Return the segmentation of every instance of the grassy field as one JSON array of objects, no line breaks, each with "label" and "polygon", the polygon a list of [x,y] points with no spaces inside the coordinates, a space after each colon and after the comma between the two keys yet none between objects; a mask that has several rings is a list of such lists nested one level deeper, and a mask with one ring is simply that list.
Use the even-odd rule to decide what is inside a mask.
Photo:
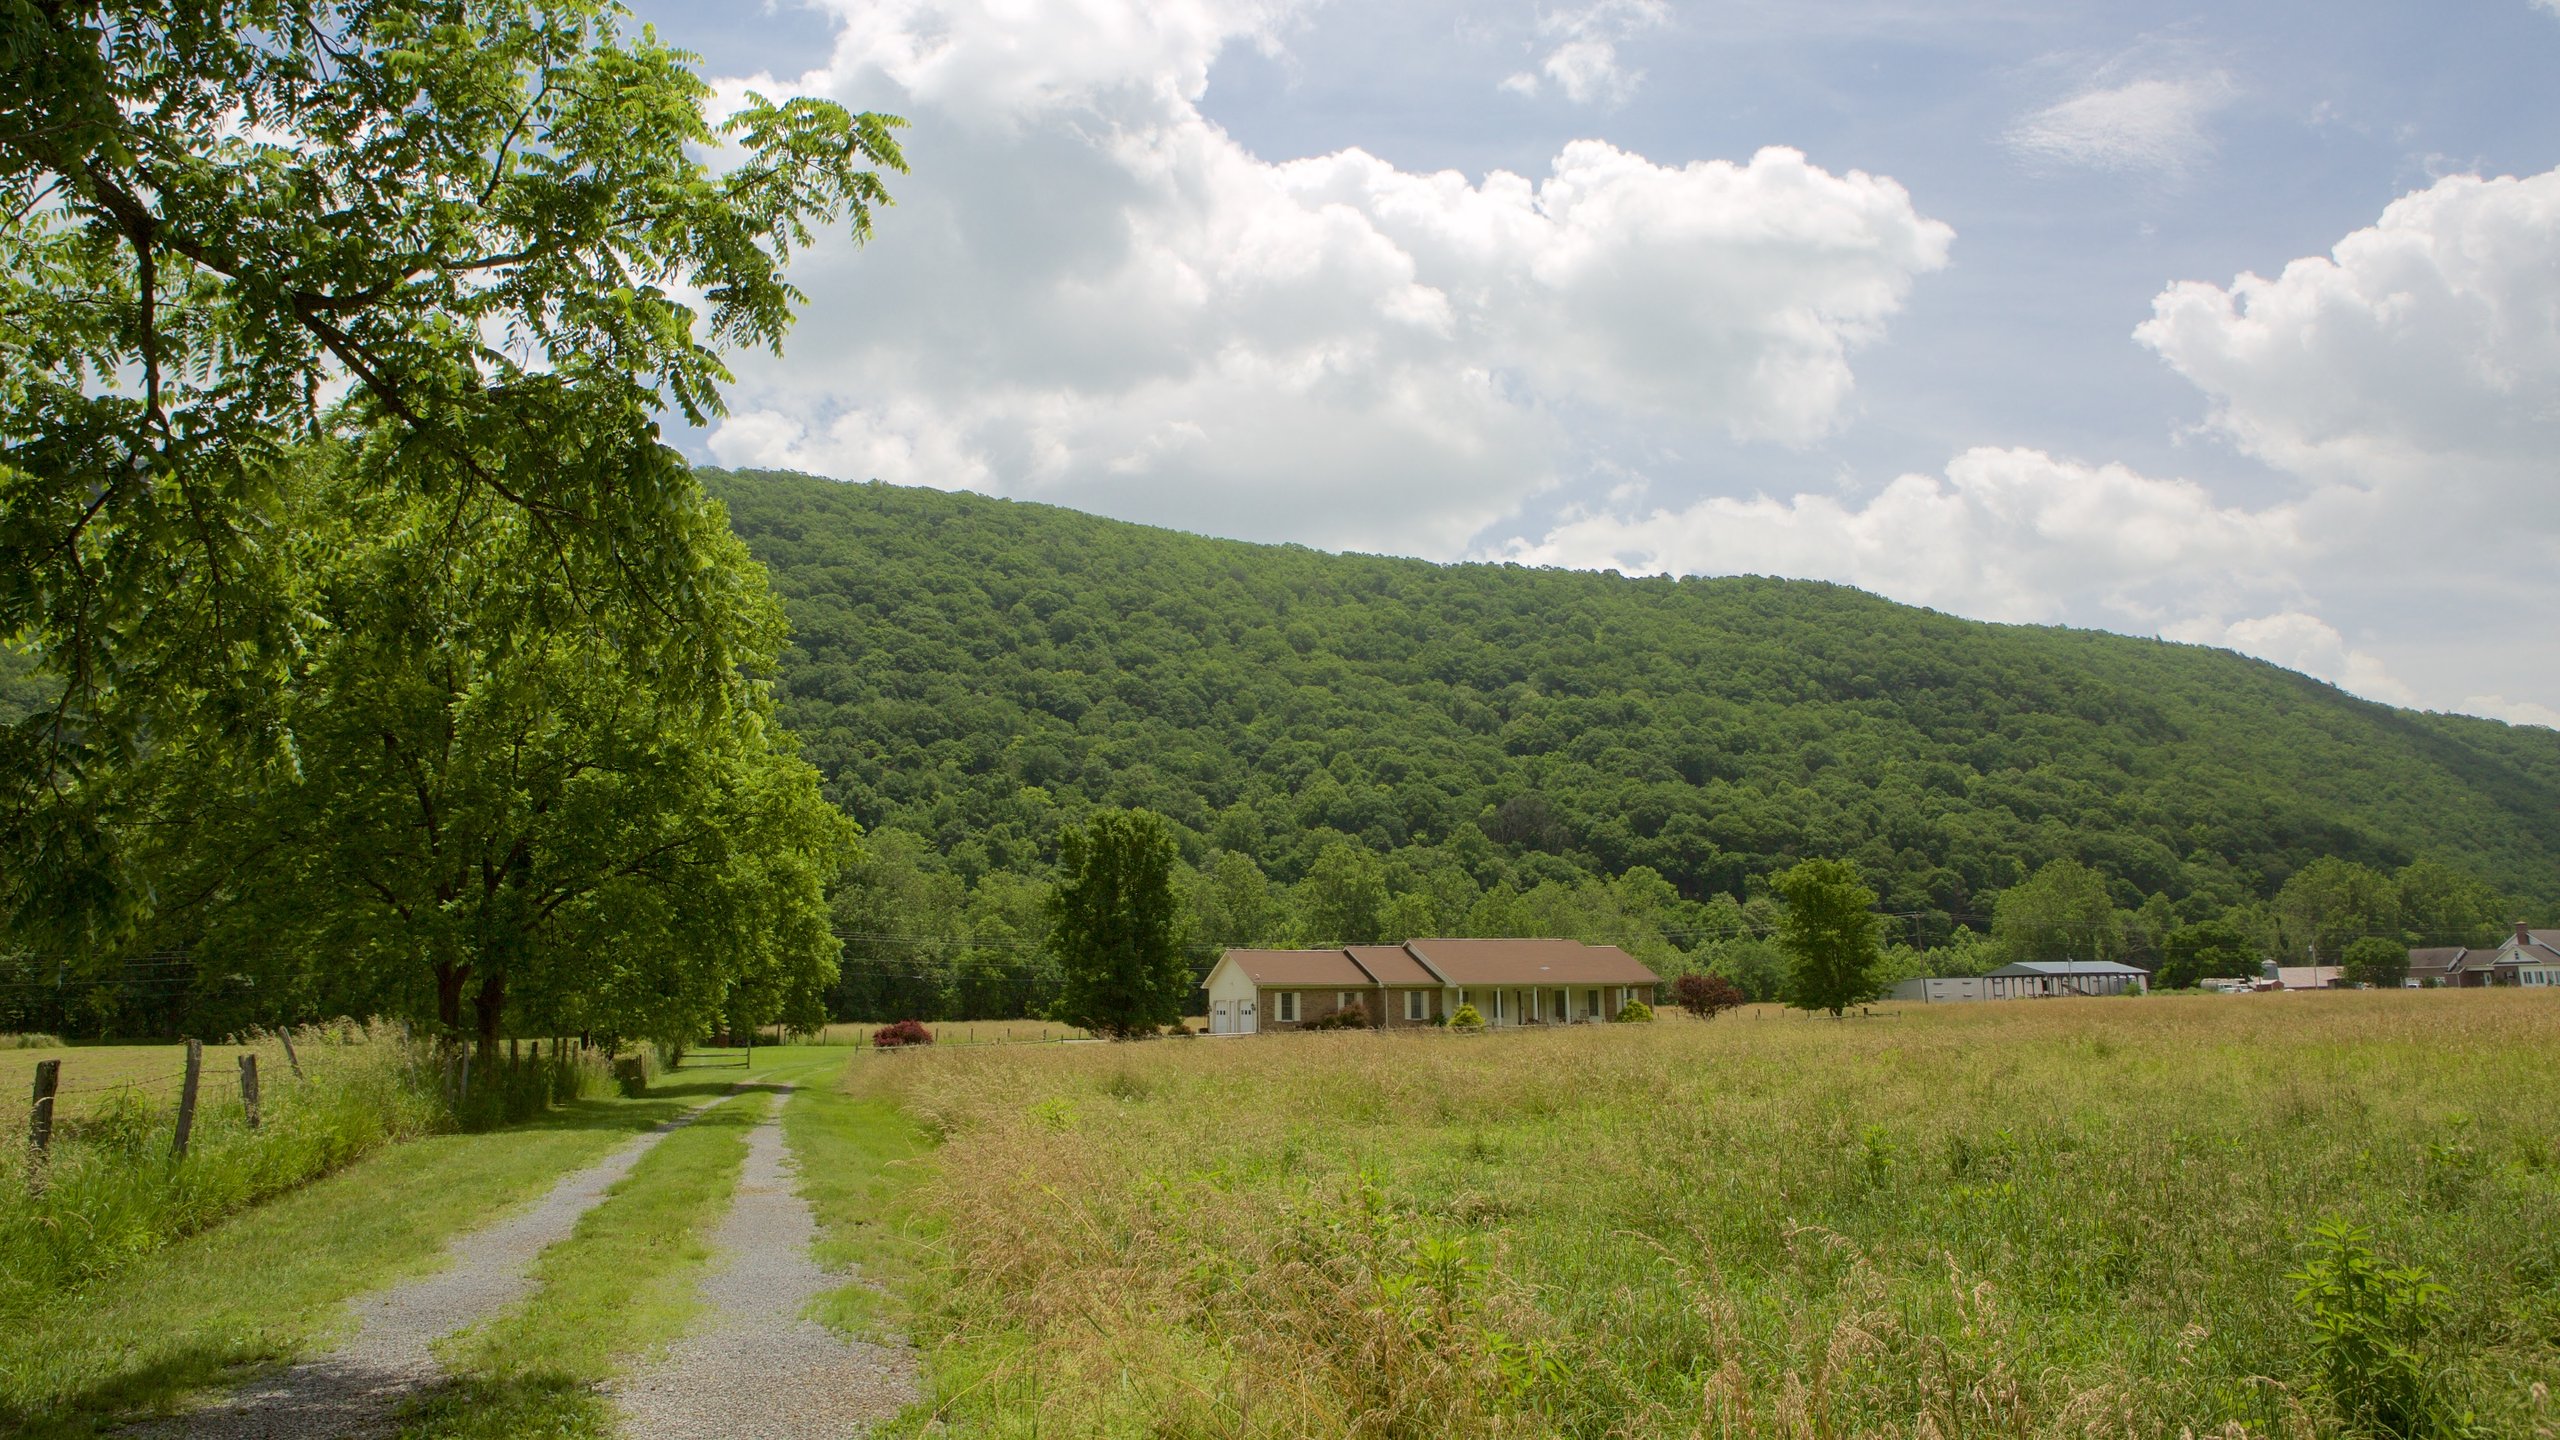
[{"label": "grassy field", "polygon": [[[48,1060],[61,1062],[57,1114],[67,1119],[89,1112],[124,1092],[155,1106],[174,1106],[184,1068],[184,1046],[158,1045],[79,1045],[26,1049],[0,1049],[0,1093],[22,1120],[37,1065]],[[280,1044],[270,1038],[257,1045],[205,1045],[203,1053],[199,1104],[237,1109],[240,1104],[238,1057],[244,1053],[258,1053],[262,1085],[275,1086],[291,1073]],[[313,1046],[297,1040],[305,1067],[329,1064],[337,1046]]]},{"label": "grassy field", "polygon": [[[932,1373],[934,1422],[966,1435],[2126,1436],[2551,1435],[2560,1369],[2560,1109],[2550,1098],[2560,996],[2465,992],[2138,999],[1927,1007],[1850,1023],[1771,1017],[1475,1036],[1342,1034],[1136,1045],[954,1049],[851,1064],[848,1097],[912,1118],[944,1141],[893,1207],[922,1217],[903,1290]],[[2329,1217],[2364,1227],[2363,1239],[2316,1237]]]},{"label": "grassy field", "polygon": [[[1077,1027],[1039,1020],[989,1020],[979,1021],[927,1022],[938,1044],[957,1045],[1006,1044],[1088,1038],[1087,1032]],[[852,1022],[827,1025],[812,1041],[818,1045],[867,1047],[880,1023]]]}]

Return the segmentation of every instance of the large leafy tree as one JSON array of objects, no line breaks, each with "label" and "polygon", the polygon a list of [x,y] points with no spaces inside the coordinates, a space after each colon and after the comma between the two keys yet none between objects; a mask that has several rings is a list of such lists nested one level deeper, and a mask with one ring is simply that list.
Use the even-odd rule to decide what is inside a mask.
[{"label": "large leafy tree", "polygon": [[2341,962],[2344,978],[2352,983],[2378,988],[2401,988],[2407,978],[2409,966],[2408,950],[2394,940],[2377,936],[2365,936],[2349,941],[2342,951]]},{"label": "large leafy tree", "polygon": [[114,892],[105,827],[117,770],[147,735],[200,722],[260,734],[308,619],[286,600],[295,548],[278,528],[286,451],[319,431],[368,436],[350,481],[364,491],[457,508],[494,500],[522,526],[524,564],[558,584],[577,622],[663,691],[716,691],[736,665],[706,590],[697,485],[655,428],[664,408],[699,424],[721,409],[722,344],[778,345],[796,300],[782,267],[815,225],[844,221],[859,235],[886,197],[877,172],[902,167],[891,120],[811,99],[748,101],[718,122],[688,56],[626,29],[605,0],[9,0],[0,10],[0,501],[0,636],[27,641],[56,678],[51,709],[11,727],[0,749],[0,901],[20,924],[92,921]]},{"label": "large leafy tree", "polygon": [[2163,961],[2155,980],[2160,987],[2174,989],[2191,988],[2204,978],[2256,978],[2265,960],[2260,947],[2242,926],[2224,919],[2211,919],[2170,930],[2163,943]]},{"label": "large leafy tree", "polygon": [[2404,867],[2393,877],[2400,923],[2410,944],[2421,947],[2495,945],[2513,911],[2491,885],[2432,860],[2421,859]]},{"label": "large leafy tree", "polygon": [[1992,940],[2004,963],[2071,958],[2087,960],[2117,960],[2123,953],[2124,917],[2109,893],[2105,877],[2076,861],[2061,858],[2044,865],[2025,881],[2001,892],[1995,900],[1991,930]]},{"label": "large leafy tree", "polygon": [[2398,891],[2389,877],[2371,867],[2326,855],[2303,867],[2288,879],[2274,900],[2282,940],[2290,954],[2313,956],[2315,964],[2339,964],[2350,942],[2363,937],[2397,938],[2401,932]]},{"label": "large leafy tree", "polygon": [[1298,911],[1296,927],[1301,944],[1324,946],[1377,943],[1390,938],[1385,932],[1389,901],[1384,866],[1371,850],[1349,841],[1336,841],[1325,849],[1290,896]]},{"label": "large leafy tree", "polygon": [[1837,1017],[1849,1006],[1876,996],[1875,973],[1881,958],[1881,922],[1873,910],[1877,897],[1862,881],[1855,866],[1843,860],[1807,859],[1779,875],[1772,884],[1787,905],[1778,922],[1777,942],[1790,961],[1785,999],[1794,1008],[1825,1011]]},{"label": "large leafy tree", "polygon": [[814,1019],[837,964],[824,890],[850,854],[853,827],[819,796],[816,776],[772,719],[765,687],[782,634],[778,605],[711,505],[696,509],[699,608],[738,667],[718,686],[669,688],[630,661],[606,628],[584,622],[544,566],[545,543],[521,511],[486,496],[457,510],[369,489],[353,465],[323,461],[289,485],[284,510],[302,637],[275,713],[276,744],[248,744],[208,724],[170,737],[136,767],[151,786],[167,927],[183,927],[207,962],[256,977],[275,1008],[412,1014],[490,1046],[503,1034],[590,1030],[683,1037],[710,1023]]},{"label": "large leafy tree", "polygon": [[1193,979],[1178,937],[1172,875],[1177,853],[1165,820],[1156,813],[1141,809],[1104,811],[1062,835],[1058,882],[1051,896],[1051,946],[1059,962],[1063,983],[1056,1018],[1116,1039],[1146,1034],[1179,1019]]}]

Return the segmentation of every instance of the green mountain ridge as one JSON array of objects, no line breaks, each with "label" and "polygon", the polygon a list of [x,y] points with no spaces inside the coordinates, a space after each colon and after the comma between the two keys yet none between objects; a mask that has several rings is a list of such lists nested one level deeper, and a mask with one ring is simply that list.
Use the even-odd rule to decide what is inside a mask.
[{"label": "green mountain ridge", "polygon": [[2098,868],[2128,906],[2157,893],[2197,912],[2267,895],[2322,854],[2387,867],[2426,857],[2474,874],[2541,914],[2560,902],[2560,732],[2393,708],[2228,651],[2092,631],[1967,621],[1828,583],[1749,577],[1675,579],[1352,555],[1206,538],[1025,502],[780,473],[703,471],[784,600],[796,632],[779,677],[780,709],[841,806],[867,826],[915,831],[965,875],[1046,869],[1057,824],[1096,804],[1147,805],[1172,817],[1192,858],[1232,849],[1290,881],[1344,835],[1388,856],[1420,851],[1527,882],[1652,866],[1690,898],[1747,892],[1757,879],[1812,854],[1854,859],[1890,909],[1924,915],[1932,930],[1987,914],[1989,896],[2057,857]]}]

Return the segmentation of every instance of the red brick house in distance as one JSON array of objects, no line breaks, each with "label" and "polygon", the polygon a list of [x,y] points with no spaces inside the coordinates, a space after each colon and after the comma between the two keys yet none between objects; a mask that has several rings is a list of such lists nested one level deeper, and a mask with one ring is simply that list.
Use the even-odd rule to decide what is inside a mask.
[{"label": "red brick house in distance", "polygon": [[1490,1027],[1612,1020],[1630,997],[1651,1003],[1660,978],[1620,948],[1560,939],[1416,939],[1400,944],[1300,950],[1231,949],[1224,952],[1205,980],[1212,1034],[1244,1034],[1297,1029],[1357,1006],[1372,1028],[1405,1028],[1441,1024],[1462,1005],[1472,1005]]}]

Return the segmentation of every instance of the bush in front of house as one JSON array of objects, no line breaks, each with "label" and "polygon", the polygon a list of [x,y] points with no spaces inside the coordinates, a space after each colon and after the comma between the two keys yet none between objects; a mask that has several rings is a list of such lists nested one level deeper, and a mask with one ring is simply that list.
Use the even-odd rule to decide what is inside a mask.
[{"label": "bush in front of house", "polygon": [[1652,1021],[1654,1017],[1652,1007],[1640,1000],[1631,998],[1625,1004],[1615,1018],[1618,1023],[1639,1023]]},{"label": "bush in front of house", "polygon": [[872,1042],[875,1047],[884,1050],[934,1043],[934,1037],[930,1030],[916,1019],[905,1019],[878,1028],[873,1033]]},{"label": "bush in front of house", "polygon": [[1463,1030],[1481,1030],[1485,1025],[1484,1016],[1471,1004],[1462,1004],[1447,1017],[1446,1023],[1449,1028]]},{"label": "bush in front of house", "polygon": [[1302,1028],[1313,1030],[1352,1029],[1364,1029],[1369,1027],[1369,1019],[1365,1006],[1356,1001],[1351,1004],[1307,1022]]},{"label": "bush in front of house", "polygon": [[1697,1018],[1711,1019],[1726,1010],[1734,1008],[1746,1002],[1747,996],[1734,982],[1720,975],[1689,974],[1679,977],[1672,985],[1674,1002]]}]

